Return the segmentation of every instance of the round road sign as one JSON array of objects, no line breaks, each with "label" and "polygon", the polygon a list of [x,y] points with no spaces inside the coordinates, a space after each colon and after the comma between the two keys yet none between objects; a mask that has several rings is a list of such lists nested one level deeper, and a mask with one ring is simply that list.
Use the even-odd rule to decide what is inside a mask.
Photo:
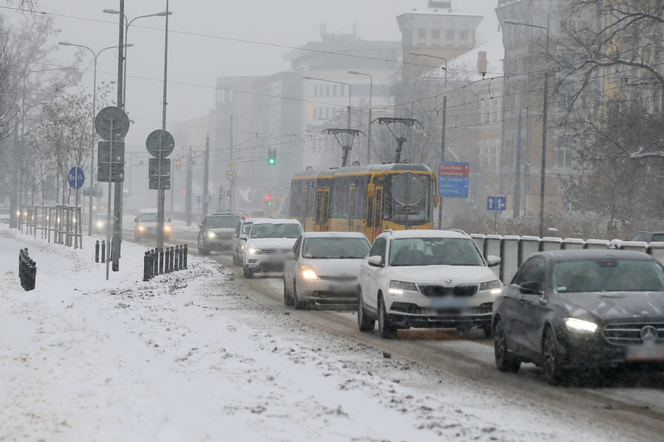
[{"label": "round road sign", "polygon": [[161,151],[161,158],[166,157],[174,151],[175,143],[173,136],[168,132],[164,130],[158,129],[149,134],[146,141],[146,146],[149,153],[156,158],[159,158]]},{"label": "round road sign", "polygon": [[226,174],[226,178],[230,181],[234,181],[237,177],[237,175],[235,171],[233,170],[228,170]]},{"label": "round road sign", "polygon": [[68,181],[71,188],[76,189],[80,189],[83,185],[85,180],[85,176],[83,170],[79,167],[73,167],[69,172],[68,177]]},{"label": "round road sign", "polygon": [[[103,139],[109,141],[117,141],[122,139],[127,133],[129,129],[129,120],[127,115],[123,110],[118,107],[113,106],[109,106],[100,111],[95,118],[95,129],[98,135]],[[111,137],[111,126],[112,128],[113,137]]]}]

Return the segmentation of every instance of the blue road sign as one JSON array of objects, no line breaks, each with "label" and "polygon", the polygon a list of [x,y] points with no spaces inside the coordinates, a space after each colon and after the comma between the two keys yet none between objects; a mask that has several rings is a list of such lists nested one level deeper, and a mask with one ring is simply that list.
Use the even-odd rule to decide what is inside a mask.
[{"label": "blue road sign", "polygon": [[464,198],[468,198],[469,181],[467,177],[438,176],[438,193],[440,197]]},{"label": "blue road sign", "polygon": [[71,188],[75,189],[79,189],[83,186],[85,179],[84,173],[82,169],[78,167],[73,167],[69,172],[68,177],[68,181]]},{"label": "blue road sign", "polygon": [[487,210],[494,211],[506,211],[506,197],[498,196],[487,196]]}]

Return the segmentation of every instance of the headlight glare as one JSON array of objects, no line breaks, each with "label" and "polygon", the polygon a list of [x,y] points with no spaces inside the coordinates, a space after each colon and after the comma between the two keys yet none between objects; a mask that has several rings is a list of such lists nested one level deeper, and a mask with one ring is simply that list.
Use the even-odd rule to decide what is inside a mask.
[{"label": "headlight glare", "polygon": [[315,271],[309,266],[306,265],[301,267],[302,273],[302,277],[305,279],[314,280],[318,279],[318,277]]},{"label": "headlight glare", "polygon": [[248,253],[252,255],[258,254],[260,253],[260,249],[251,247],[249,248],[248,249]]},{"label": "headlight glare", "polygon": [[595,332],[597,328],[597,324],[592,322],[578,319],[574,318],[566,318],[564,322],[565,322],[568,330],[576,332],[591,332],[591,333]]},{"label": "headlight glare", "polygon": [[208,234],[208,238],[213,239],[217,237],[218,236],[215,232],[211,231],[209,231]]},{"label": "headlight glare", "polygon": [[419,291],[416,285],[413,283],[398,281],[390,281],[390,285],[389,292],[390,294],[398,296],[402,295],[404,291],[414,291],[418,292]]},{"label": "headlight glare", "polygon": [[143,231],[145,231],[145,227],[143,225],[139,225],[138,228],[138,230],[142,232]]}]

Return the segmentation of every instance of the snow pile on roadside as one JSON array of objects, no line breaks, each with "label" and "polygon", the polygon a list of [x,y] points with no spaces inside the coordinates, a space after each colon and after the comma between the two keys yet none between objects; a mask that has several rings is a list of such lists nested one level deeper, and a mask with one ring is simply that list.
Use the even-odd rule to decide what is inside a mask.
[{"label": "snow pile on roadside", "polygon": [[[500,408],[502,400],[486,397],[457,385],[453,378],[399,358],[386,359],[374,348],[321,331],[284,314],[261,307],[237,290],[233,273],[210,260],[190,256],[188,269],[142,282],[142,247],[124,243],[120,271],[105,281],[104,264],[93,263],[91,249],[75,250],[46,243],[0,228],[0,440],[23,441],[302,441],[567,440],[579,437],[580,428],[553,427],[521,411],[511,416]],[[16,275],[16,259],[1,250],[16,250],[27,245],[39,268],[36,290],[24,293]],[[583,440],[603,440],[586,432]]]}]

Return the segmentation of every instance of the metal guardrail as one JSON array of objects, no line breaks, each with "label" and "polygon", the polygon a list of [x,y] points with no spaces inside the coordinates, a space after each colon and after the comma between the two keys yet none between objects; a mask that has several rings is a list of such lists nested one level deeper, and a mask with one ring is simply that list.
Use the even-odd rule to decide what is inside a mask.
[{"label": "metal guardrail", "polygon": [[144,276],[143,281],[148,281],[154,277],[166,273],[171,273],[180,270],[187,269],[187,264],[188,246],[186,244],[169,247],[153,249],[145,252],[144,257]]},{"label": "metal guardrail", "polygon": [[34,290],[36,282],[36,277],[37,269],[35,261],[30,258],[28,254],[28,249],[26,248],[20,250],[19,255],[19,276],[21,284],[25,291],[29,291]]}]

